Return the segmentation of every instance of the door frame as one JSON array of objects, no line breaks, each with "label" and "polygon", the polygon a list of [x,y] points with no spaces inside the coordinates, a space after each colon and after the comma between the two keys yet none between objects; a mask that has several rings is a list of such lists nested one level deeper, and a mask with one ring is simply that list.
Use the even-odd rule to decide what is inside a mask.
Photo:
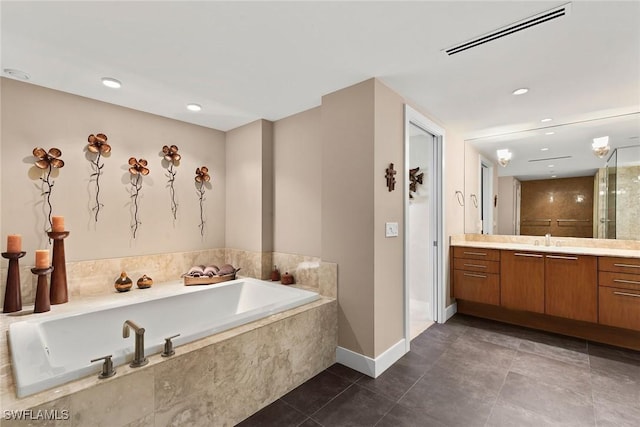
[{"label": "door frame", "polygon": [[404,270],[403,274],[404,294],[404,313],[405,319],[404,330],[405,346],[407,353],[410,349],[411,334],[410,327],[410,309],[409,256],[409,238],[410,233],[409,216],[409,193],[408,189],[409,177],[409,159],[410,125],[413,124],[434,136],[434,148],[431,167],[432,171],[431,190],[432,200],[436,202],[432,203],[431,212],[432,218],[431,231],[434,238],[433,265],[437,268],[433,268],[433,288],[432,303],[434,320],[439,323],[443,323],[446,319],[446,289],[444,281],[444,235],[445,209],[443,196],[444,190],[444,162],[445,130],[405,103],[404,173],[403,178],[405,183],[404,200]]}]

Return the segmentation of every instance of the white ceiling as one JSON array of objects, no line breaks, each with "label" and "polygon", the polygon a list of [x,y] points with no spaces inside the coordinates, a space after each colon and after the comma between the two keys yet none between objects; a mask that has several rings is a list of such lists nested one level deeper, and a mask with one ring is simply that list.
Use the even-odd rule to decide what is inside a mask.
[{"label": "white ceiling", "polygon": [[[72,2],[0,2],[1,28],[1,68],[19,69],[29,73],[31,83],[217,129],[228,130],[260,118],[276,120],[321,104],[320,96],[375,76],[442,124],[469,139],[559,124],[640,111],[640,1],[573,1],[570,15],[449,57],[441,50],[565,3],[540,1],[316,2],[178,2]],[[124,84],[120,90],[107,89],[99,81],[103,76],[118,78]],[[200,113],[188,112],[184,106],[192,101],[204,107]],[[513,97],[512,90],[528,86],[530,93]],[[582,150],[590,141],[581,141],[568,150]],[[540,119],[552,116],[553,123],[542,125]],[[521,154],[514,148],[514,161]]]}]

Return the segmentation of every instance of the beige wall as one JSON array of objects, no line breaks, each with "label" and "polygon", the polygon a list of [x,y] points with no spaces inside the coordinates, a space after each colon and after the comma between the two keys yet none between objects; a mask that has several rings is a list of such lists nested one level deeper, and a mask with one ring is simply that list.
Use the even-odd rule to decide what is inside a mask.
[{"label": "beige wall", "polygon": [[515,187],[518,181],[512,176],[500,177],[498,180],[498,219],[497,223],[498,225],[496,232],[493,234],[510,235],[515,235],[516,215],[515,205],[516,201],[515,192]]},{"label": "beige wall", "polygon": [[321,108],[317,107],[274,122],[274,232],[274,251],[278,252],[321,257],[321,196],[322,150],[321,127]]},{"label": "beige wall", "polygon": [[[7,234],[23,234],[23,250],[29,251],[24,262],[33,263],[34,250],[50,246],[44,231],[46,218],[40,193],[39,171],[33,165],[32,151],[36,147],[61,149],[65,166],[53,174],[54,186],[51,199],[54,215],[63,215],[70,235],[65,241],[66,260],[73,261],[225,247],[225,136],[222,132],[8,79],[1,78],[2,123],[1,166],[2,186],[2,239]],[[92,170],[85,150],[88,134],[105,133],[112,148],[111,156],[103,157],[104,169],[100,179],[102,208],[96,224],[92,214],[94,187],[88,180]],[[145,158],[149,163],[150,174],[144,178],[139,204],[139,218],[141,222],[136,239],[132,239],[130,207],[128,157]],[[182,157],[177,173],[175,185],[179,217],[174,221],[170,207],[170,197],[161,155],[162,145],[176,144]],[[195,168],[203,165],[208,166],[212,178],[211,188],[206,190],[205,212],[206,222],[205,235],[201,237],[198,225],[200,221],[198,197],[195,190]]]},{"label": "beige wall", "polygon": [[258,120],[227,132],[226,137],[227,190],[226,207],[226,247],[248,251],[259,252],[272,250],[272,210],[273,187],[271,175],[273,170],[272,152],[272,124],[264,120]]},{"label": "beige wall", "polygon": [[[404,284],[403,280],[404,262],[404,241],[402,237],[404,233],[404,192],[408,190],[404,177],[409,175],[403,168],[404,158],[404,99],[376,79],[374,89],[375,98],[374,121],[374,159],[373,168],[369,173],[369,181],[373,188],[373,201],[374,217],[373,230],[375,250],[373,263],[374,279],[374,355],[378,356],[404,337]],[[392,162],[397,170],[395,191],[389,192],[384,178],[385,170]],[[399,222],[399,237],[385,238],[385,222]]]},{"label": "beige wall", "polygon": [[[376,178],[374,168],[374,80],[367,81],[324,96],[322,102],[322,260],[338,263],[338,344],[350,350],[372,357],[374,356],[374,226],[374,183]],[[381,178],[385,177],[383,168]]]},{"label": "beige wall", "polygon": [[[464,229],[466,233],[480,233],[481,229],[479,204],[480,200],[479,187],[479,172],[480,156],[478,151],[469,144],[464,143],[464,159],[465,169],[464,173],[465,203],[465,225]],[[472,194],[478,199],[477,207],[473,202]]]}]

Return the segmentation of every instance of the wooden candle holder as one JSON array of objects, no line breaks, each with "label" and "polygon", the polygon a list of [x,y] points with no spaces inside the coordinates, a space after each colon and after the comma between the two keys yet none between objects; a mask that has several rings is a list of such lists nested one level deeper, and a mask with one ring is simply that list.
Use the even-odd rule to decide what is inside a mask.
[{"label": "wooden candle holder", "polygon": [[3,312],[8,313],[19,311],[22,309],[21,290],[20,283],[19,264],[18,259],[24,256],[26,252],[22,251],[17,253],[9,252],[3,252],[2,255],[3,258],[9,259],[9,262],[6,285]]},{"label": "wooden candle holder", "polygon": [[46,268],[31,268],[32,273],[38,275],[38,278],[36,294],[34,310],[34,313],[40,313],[50,311],[50,301],[48,285],[47,278],[47,274],[55,270],[53,266]]},{"label": "wooden candle holder", "polygon": [[49,237],[53,240],[53,250],[52,261],[53,271],[51,276],[50,299],[50,304],[62,304],[68,302],[68,293],[65,256],[64,239],[70,235],[69,231],[57,232],[47,232]]}]

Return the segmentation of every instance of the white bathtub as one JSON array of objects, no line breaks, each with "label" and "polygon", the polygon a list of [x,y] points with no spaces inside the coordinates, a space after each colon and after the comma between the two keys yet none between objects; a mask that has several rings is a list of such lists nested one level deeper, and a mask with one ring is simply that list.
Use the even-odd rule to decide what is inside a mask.
[{"label": "white bathtub", "polygon": [[145,329],[145,356],[163,351],[164,337],[181,334],[172,341],[177,346],[286,310],[317,300],[319,295],[313,292],[249,278],[243,278],[221,284],[206,286],[181,286],[181,283],[159,284],[148,290],[137,290],[112,296],[108,307],[91,311],[85,307],[69,314],[55,315],[56,306],[52,306],[52,313],[30,315],[28,320],[12,323],[9,327],[9,343],[17,396],[22,397],[92,374],[98,374],[101,370],[101,362],[91,364],[89,360],[112,354],[115,367],[129,362],[133,359],[135,333],[125,340],[122,336],[122,328],[125,320],[131,320]]}]

